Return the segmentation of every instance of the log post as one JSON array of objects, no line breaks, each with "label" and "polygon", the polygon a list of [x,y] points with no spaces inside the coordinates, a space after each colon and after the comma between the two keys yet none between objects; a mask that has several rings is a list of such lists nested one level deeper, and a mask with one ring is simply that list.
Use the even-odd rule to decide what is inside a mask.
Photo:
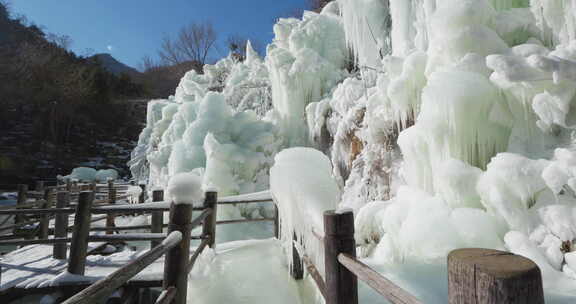
[{"label": "log post", "polygon": [[209,191],[205,193],[204,208],[208,209],[212,209],[211,214],[204,220],[203,227],[202,235],[207,238],[208,242],[208,246],[213,249],[215,249],[216,241],[216,233],[217,211],[217,192],[213,191]]},{"label": "log post", "polygon": [[71,192],[72,191],[72,187],[73,185],[71,180],[69,179],[67,180],[66,181],[66,190],[67,192]]},{"label": "log post", "polygon": [[172,304],[185,304],[187,296],[187,284],[188,274],[187,270],[188,266],[190,251],[191,230],[192,228],[191,223],[193,204],[178,204],[172,203],[170,211],[170,219],[168,229],[168,234],[174,231],[180,231],[182,234],[182,239],[179,244],[170,250],[165,257],[164,271],[163,288],[166,289],[172,286],[177,287],[177,294]]},{"label": "log post", "polygon": [[[18,191],[17,204],[16,208],[20,205],[26,204],[27,200],[28,185],[24,184],[20,184],[19,186],[18,184]],[[23,216],[21,215],[16,215],[14,220],[15,224],[18,224],[24,221]]]},{"label": "log post", "polygon": [[302,280],[304,275],[304,271],[301,257],[296,247],[296,243],[298,242],[296,234],[294,232],[293,236],[292,247],[292,263],[290,269],[290,273],[293,279],[298,280]]},{"label": "log post", "polygon": [[[65,213],[57,214],[55,218],[54,238],[63,238],[67,237],[69,215]],[[67,243],[55,243],[53,249],[53,259],[66,259],[67,247]],[[69,192],[57,192],[56,208],[66,208],[69,206],[70,198]]]},{"label": "log post", "polygon": [[[116,202],[116,190],[114,186],[114,182],[111,178],[107,181],[108,185],[108,200],[109,204],[115,204]],[[106,222],[106,227],[115,227],[115,213],[111,213],[107,215]],[[108,230],[107,229],[106,234],[113,234],[114,230]]]},{"label": "log post", "polygon": [[324,225],[325,235],[324,240],[326,292],[326,304],[358,304],[358,290],[357,277],[338,261],[338,255],[342,253],[347,254],[355,258],[356,256],[354,233],[354,220],[352,211],[339,212],[331,211],[324,212]]},{"label": "log post", "polygon": [[[47,214],[43,215],[40,221],[39,234],[39,239],[48,239],[49,231],[49,224],[51,215],[50,214]],[[47,187],[44,191],[44,201],[45,201],[42,205],[43,210],[44,209],[48,209],[52,208],[54,198],[53,200],[52,189]]]},{"label": "log post", "polygon": [[280,239],[280,225],[279,210],[278,206],[275,204],[273,204],[274,208],[274,236],[278,239]]},{"label": "log post", "polygon": [[[154,233],[162,233],[163,227],[163,211],[153,211],[151,215],[151,232]],[[155,202],[160,202],[164,201],[164,191],[162,190],[154,190],[152,193],[152,201]],[[153,240],[152,242],[151,240],[151,248],[154,248],[156,246],[161,243],[161,242],[157,240]]]},{"label": "log post", "polygon": [[46,189],[43,188],[45,188],[44,181],[36,181],[35,188],[34,190],[38,192],[42,192]]},{"label": "log post", "polygon": [[462,304],[466,303],[485,304],[491,303],[514,304],[543,304],[544,300],[541,273],[537,265],[529,259],[512,253],[489,249],[467,248],[452,251],[448,256],[448,288],[449,304]]},{"label": "log post", "polygon": [[146,198],[146,185],[144,184],[140,184],[139,187],[140,187],[142,191],[139,197],[138,203],[141,204],[145,202]]},{"label": "log post", "polygon": [[87,249],[89,232],[91,221],[91,209],[94,196],[93,192],[85,191],[80,193],[76,210],[74,224],[74,228],[70,250],[70,256],[68,266],[68,272],[73,274],[84,275]]}]

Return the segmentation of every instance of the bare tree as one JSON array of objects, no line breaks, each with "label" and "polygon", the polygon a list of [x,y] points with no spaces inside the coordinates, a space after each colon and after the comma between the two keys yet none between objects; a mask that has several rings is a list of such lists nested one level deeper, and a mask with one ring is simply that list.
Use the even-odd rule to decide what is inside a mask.
[{"label": "bare tree", "polygon": [[206,63],[209,53],[213,48],[217,39],[217,35],[211,23],[206,22],[202,23],[192,23],[180,29],[175,39],[168,36],[164,37],[159,54],[160,57],[164,64],[171,65],[179,65],[186,62],[194,62],[201,67]]},{"label": "bare tree", "polygon": [[240,60],[244,60],[246,53],[246,48],[249,40],[252,46],[252,47],[258,54],[262,56],[263,52],[263,46],[258,40],[254,39],[248,39],[241,35],[237,34],[233,34],[228,37],[226,41],[226,45],[228,49],[232,54],[234,56]]},{"label": "bare tree", "polygon": [[330,2],[333,0],[308,0],[308,4],[311,10],[316,12],[320,12],[324,6],[325,6]]}]

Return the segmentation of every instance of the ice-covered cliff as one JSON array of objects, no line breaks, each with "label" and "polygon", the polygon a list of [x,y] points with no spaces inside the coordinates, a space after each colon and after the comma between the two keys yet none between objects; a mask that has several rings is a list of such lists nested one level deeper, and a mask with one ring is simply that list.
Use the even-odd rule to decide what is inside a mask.
[{"label": "ice-covered cliff", "polygon": [[206,75],[186,74],[172,98],[149,103],[148,120],[131,163],[134,175],[156,186],[164,186],[170,177],[181,172],[194,172],[203,178],[204,184],[218,187],[225,195],[268,189],[268,171],[280,149],[296,146],[316,147],[330,157],[334,178],[341,190],[340,206],[353,208],[356,214],[357,242],[363,245],[363,254],[380,263],[443,263],[448,251],[461,247],[483,247],[509,250],[531,258],[542,268],[546,288],[563,292],[576,291],[576,253],[572,251],[576,233],[576,107],[576,0],[340,0],[329,3],[320,13],[305,12],[303,19],[280,19],[274,27],[275,38],[263,60],[249,50],[244,63],[228,58],[205,68]]}]

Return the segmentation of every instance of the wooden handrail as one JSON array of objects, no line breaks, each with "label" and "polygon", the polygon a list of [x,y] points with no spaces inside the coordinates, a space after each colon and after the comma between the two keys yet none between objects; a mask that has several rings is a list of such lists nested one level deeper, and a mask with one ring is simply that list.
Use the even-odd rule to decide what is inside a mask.
[{"label": "wooden handrail", "polygon": [[170,287],[162,291],[162,292],[156,301],[155,304],[169,304],[172,302],[176,295],[177,291],[176,287],[172,286],[170,286]]},{"label": "wooden handrail", "polygon": [[226,224],[242,223],[253,222],[271,221],[275,221],[275,219],[273,218],[258,218],[254,219],[245,219],[231,220],[227,220],[217,221],[216,223],[217,225]]},{"label": "wooden handrail", "polygon": [[372,288],[383,296],[393,304],[421,304],[422,302],[414,296],[380,274],[365,264],[347,254],[341,253],[338,256],[338,261],[345,267]]},{"label": "wooden handrail", "polygon": [[212,214],[213,210],[211,209],[205,209],[201,214],[194,219],[192,221],[190,225],[191,225],[192,229],[193,229],[200,225],[206,218]]},{"label": "wooden handrail", "polygon": [[316,284],[316,285],[324,298],[325,300],[326,298],[326,284],[322,276],[316,267],[311,260],[307,255],[303,255],[302,259],[304,262],[306,266],[306,268],[308,272],[311,276]]},{"label": "wooden handrail", "polygon": [[194,252],[189,261],[187,268],[187,273],[190,273],[198,257],[203,251],[207,245],[208,245],[209,241],[208,239],[204,239]]},{"label": "wooden handrail", "polygon": [[260,200],[247,200],[229,201],[218,201],[218,205],[233,205],[238,204],[257,203],[271,203],[274,201],[271,199],[262,199]]},{"label": "wooden handrail", "polygon": [[108,276],[98,281],[66,301],[62,304],[68,304],[81,303],[86,304],[99,303],[105,299],[134,276],[140,272],[182,241],[182,234],[178,231],[172,231],[169,235],[162,243],[128,264],[118,269]]}]

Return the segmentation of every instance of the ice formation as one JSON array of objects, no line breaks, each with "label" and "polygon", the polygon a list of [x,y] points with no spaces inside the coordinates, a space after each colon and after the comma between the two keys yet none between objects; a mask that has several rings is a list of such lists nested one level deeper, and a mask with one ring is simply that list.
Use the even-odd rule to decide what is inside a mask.
[{"label": "ice formation", "polygon": [[[315,149],[298,147],[284,150],[276,156],[274,165],[270,171],[270,190],[278,207],[279,211],[282,215],[281,230],[283,240],[292,240],[295,236],[306,248],[317,262],[315,264],[322,268],[322,263],[318,240],[311,232],[322,235],[324,230],[323,221],[323,215],[324,211],[336,209],[340,196],[340,190],[331,175],[332,168],[329,158]],[[290,262],[292,253],[291,245],[287,251]]]},{"label": "ice formation", "polygon": [[[224,196],[267,189],[270,167],[271,189],[286,217],[284,240],[295,232],[310,250],[314,251],[309,230],[317,228],[317,218],[328,208],[353,208],[356,218],[356,238],[362,253],[373,265],[424,264],[444,266],[447,252],[458,247],[481,247],[502,249],[529,256],[542,268],[548,297],[555,293],[566,294],[576,291],[576,179],[576,112],[573,105],[576,98],[576,1],[564,0],[334,0],[319,13],[305,12],[303,19],[281,18],[274,27],[275,38],[262,59],[249,50],[243,63],[229,57],[205,68],[205,76],[190,72],[182,80],[173,98],[149,102],[147,125],[131,160],[133,175],[156,186],[165,186],[170,178],[180,173],[201,175],[203,185],[217,188]],[[233,209],[223,211],[227,217],[252,216],[255,209]],[[283,148],[296,146],[314,147],[321,152],[300,148],[277,153]],[[258,208],[256,217],[270,211]],[[442,303],[444,290],[435,294]],[[310,209],[311,215],[300,213]]]},{"label": "ice formation", "polygon": [[58,179],[65,180],[89,181],[105,182],[109,179],[114,180],[118,178],[118,172],[113,169],[105,169],[97,170],[93,168],[85,167],[77,167],[79,168],[74,168],[70,174],[65,176],[58,176]]}]

